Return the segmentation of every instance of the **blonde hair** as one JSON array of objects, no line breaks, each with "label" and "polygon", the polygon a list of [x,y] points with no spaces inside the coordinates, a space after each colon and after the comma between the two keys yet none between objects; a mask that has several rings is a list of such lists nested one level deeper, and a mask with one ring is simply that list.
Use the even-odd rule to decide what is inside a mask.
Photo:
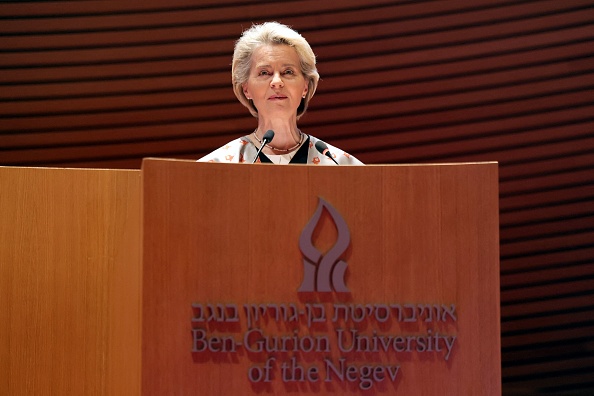
[{"label": "blonde hair", "polygon": [[315,55],[307,41],[298,32],[283,24],[276,22],[267,22],[259,25],[254,25],[243,33],[235,45],[232,64],[232,80],[234,93],[241,103],[247,108],[254,117],[258,118],[258,112],[252,102],[246,98],[243,89],[243,85],[249,77],[253,52],[260,46],[277,44],[290,46],[295,49],[299,57],[301,72],[304,76],[308,84],[308,89],[306,95],[297,109],[297,120],[306,112],[310,100],[316,91],[319,79],[316,63]]}]

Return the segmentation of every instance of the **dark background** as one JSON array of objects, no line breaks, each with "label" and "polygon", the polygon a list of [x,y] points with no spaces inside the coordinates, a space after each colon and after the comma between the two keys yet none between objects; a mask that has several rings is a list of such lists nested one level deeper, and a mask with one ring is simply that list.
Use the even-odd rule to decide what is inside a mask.
[{"label": "dark background", "polygon": [[317,55],[321,81],[308,113],[300,121],[301,129],[354,154],[365,163],[393,163],[493,161],[500,162],[501,288],[503,391],[505,395],[557,395],[594,394],[594,1],[571,0],[515,1],[397,1],[375,0],[312,1],[252,1],[224,0],[180,1],[152,0],[140,1],[3,2],[0,6],[0,166],[139,168],[143,157],[198,158],[229,141],[254,129],[257,121],[236,101],[231,88],[230,64],[234,41],[251,23],[275,20],[292,26],[307,38]]}]

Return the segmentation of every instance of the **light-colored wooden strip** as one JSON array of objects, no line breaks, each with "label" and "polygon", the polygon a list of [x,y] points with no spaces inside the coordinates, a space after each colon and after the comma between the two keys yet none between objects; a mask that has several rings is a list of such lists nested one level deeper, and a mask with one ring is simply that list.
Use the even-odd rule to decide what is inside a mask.
[{"label": "light-colored wooden strip", "polygon": [[[535,284],[548,283],[564,279],[577,279],[581,277],[587,277],[594,276],[594,264],[590,263],[585,263],[574,265],[565,265],[552,268],[548,268],[533,270],[527,270],[523,272],[509,273],[502,273],[501,280],[504,288],[508,290],[513,290],[525,287],[530,287]],[[585,260],[574,260],[583,262]]]},{"label": "light-colored wooden strip", "polygon": [[510,368],[503,369],[503,375],[511,377],[526,375],[537,372],[545,376],[550,373],[569,371],[573,369],[594,368],[594,357],[566,358],[568,357],[548,362],[536,363],[525,365],[509,367]]},{"label": "light-colored wooden strip", "polygon": [[576,230],[573,233],[559,236],[537,238],[533,240],[510,243],[506,243],[501,246],[501,255],[503,259],[508,256],[523,255],[529,255],[537,253],[540,251],[554,251],[564,249],[570,249],[589,245],[593,240],[594,234],[594,230],[589,229],[584,231]]},{"label": "light-colored wooden strip", "polygon": [[520,289],[506,289],[501,291],[501,304],[505,305],[522,304],[526,300],[546,299],[551,296],[551,291],[553,290],[555,296],[559,297],[565,295],[584,293],[594,290],[594,278],[589,278],[585,279],[577,279],[565,281],[560,280],[550,284],[545,285],[527,286]]},{"label": "light-colored wooden strip", "polygon": [[545,222],[545,221],[535,224],[512,227],[506,227],[506,229],[501,231],[501,243],[503,244],[517,240],[535,239],[542,236],[569,233],[575,230],[583,230],[593,228],[594,222],[594,213],[589,216],[577,216],[573,218],[560,218],[554,221]]},{"label": "light-colored wooden strip", "polygon": [[594,196],[594,185],[589,183],[581,186],[574,186],[556,190],[550,191],[527,193],[520,196],[515,196],[502,198],[500,202],[502,206],[507,210],[528,210],[536,206],[542,206],[549,207],[564,203],[587,200]]},{"label": "light-colored wooden strip", "polygon": [[502,258],[501,265],[501,270],[503,274],[519,274],[521,277],[525,271],[527,277],[531,271],[540,270],[544,270],[548,268],[560,268],[562,271],[565,267],[594,261],[594,247],[584,246],[555,252],[537,252],[530,255],[507,258]]},{"label": "light-colored wooden strip", "polygon": [[[594,159],[591,155],[591,163],[586,165],[583,170],[577,169],[573,169],[563,172],[555,172],[555,174],[534,176],[534,177],[511,181],[501,182],[501,196],[513,196],[522,194],[528,192],[532,192],[542,190],[556,189],[578,184],[587,184],[594,181],[592,175],[592,171],[594,168]],[[566,157],[573,157],[571,154]]]},{"label": "light-colored wooden strip", "polygon": [[[544,301],[530,302],[516,305],[502,306],[501,311],[502,317],[507,317],[513,320],[515,317],[536,317],[547,313],[554,312],[566,311],[570,309],[583,309],[591,307],[592,303],[592,294],[572,297],[553,299]],[[516,346],[520,345],[537,343],[536,339],[529,339],[535,334],[530,334],[519,337],[505,337],[503,347]],[[571,329],[566,329],[567,335],[575,338],[583,336],[589,328],[582,328],[572,335]],[[555,333],[559,336],[553,340],[559,341],[563,331]]]},{"label": "light-colored wooden strip", "polygon": [[575,202],[567,202],[540,207],[526,208],[519,210],[508,210],[503,209],[500,214],[500,220],[503,227],[513,227],[514,225],[531,224],[541,221],[553,220],[577,216],[588,216],[594,213],[594,203],[586,197],[582,197],[583,199],[576,197]]},{"label": "light-colored wooden strip", "polygon": [[569,373],[563,373],[559,375],[540,375],[526,376],[515,378],[507,378],[503,384],[503,395],[532,396],[535,391],[541,390],[555,393],[560,396],[572,396],[581,391],[585,394],[591,393],[591,372],[571,372]]},{"label": "light-colored wooden strip", "polygon": [[[502,338],[519,334],[537,333],[546,328],[553,328],[561,326],[569,327],[572,325],[578,326],[586,322],[594,320],[594,309],[590,310],[583,310],[579,311],[525,319],[506,321],[502,321]],[[541,351],[539,357],[545,357],[549,354],[560,354],[569,352],[553,348],[551,351],[545,350]],[[520,358],[516,353],[507,353],[509,360],[513,357]],[[502,357],[507,355],[503,353]]]}]

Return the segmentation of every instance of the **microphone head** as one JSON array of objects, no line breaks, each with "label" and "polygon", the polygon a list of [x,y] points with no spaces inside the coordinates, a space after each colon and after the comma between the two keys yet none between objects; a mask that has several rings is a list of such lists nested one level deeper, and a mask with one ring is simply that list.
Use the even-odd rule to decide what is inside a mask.
[{"label": "microphone head", "polygon": [[268,130],[264,133],[263,137],[263,141],[266,140],[269,144],[273,139],[275,134],[273,130]]},{"label": "microphone head", "polygon": [[326,144],[323,141],[319,140],[315,143],[316,150],[317,149],[322,155],[326,155],[327,151],[328,153],[328,148]]},{"label": "microphone head", "polygon": [[315,144],[316,149],[323,155],[327,156],[329,158],[337,165],[339,165],[335,158],[333,156],[330,152],[327,145],[322,141],[317,141]]}]

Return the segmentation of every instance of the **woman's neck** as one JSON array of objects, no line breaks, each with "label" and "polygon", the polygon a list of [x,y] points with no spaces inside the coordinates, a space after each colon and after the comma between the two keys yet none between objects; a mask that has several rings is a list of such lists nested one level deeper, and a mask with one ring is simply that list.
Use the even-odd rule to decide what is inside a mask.
[{"label": "woman's neck", "polygon": [[[283,150],[289,149],[293,147],[301,141],[301,134],[296,124],[295,120],[290,121],[284,120],[270,120],[266,121],[261,119],[259,121],[258,127],[255,132],[260,141],[267,130],[274,130],[274,136],[273,141],[268,145]],[[268,152],[271,154],[279,154],[276,152]],[[268,147],[266,150],[270,150]]]}]

